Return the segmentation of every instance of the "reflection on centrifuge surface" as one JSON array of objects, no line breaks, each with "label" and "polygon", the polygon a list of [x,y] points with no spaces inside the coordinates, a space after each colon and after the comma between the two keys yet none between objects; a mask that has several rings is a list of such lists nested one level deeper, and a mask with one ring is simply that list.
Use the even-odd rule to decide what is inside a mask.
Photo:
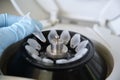
[{"label": "reflection on centrifuge surface", "polygon": [[[91,42],[90,42],[88,46],[90,50],[92,50],[93,51],[89,53],[88,57],[84,57],[78,61],[76,60],[72,65],[68,63],[63,65],[57,65],[57,63],[52,66],[52,67],[49,65],[42,65],[42,66],[37,64],[37,65],[32,63],[37,63],[33,61],[34,60],[26,62],[25,60],[27,59],[27,60],[31,59],[30,57],[26,57],[26,54],[25,57],[25,58],[20,56],[24,53],[25,55],[23,48],[22,50],[21,48],[21,44],[22,46],[24,42],[27,40],[23,40],[18,43],[13,45],[7,49],[4,53],[4,54],[1,59],[1,63],[2,65],[1,67],[4,74],[15,76],[25,77],[32,78],[36,78],[42,80],[44,79],[49,80],[60,80],[58,79],[67,80],[93,80],[95,79],[100,80],[104,80],[105,78],[109,76],[112,71],[113,67],[113,59],[110,52],[109,53],[108,49],[101,44],[96,41],[93,40],[94,46],[90,46]],[[48,31],[43,31],[45,35],[48,35]],[[76,34],[73,32],[71,32],[71,35]],[[45,78],[45,74],[48,77],[50,78]],[[58,35],[59,34],[62,32],[58,31]],[[46,46],[46,44],[45,43],[42,47]],[[31,37],[32,36],[31,34],[30,38],[34,38],[35,37]],[[95,45],[95,52],[93,48],[94,48]],[[81,61],[83,61],[82,65],[81,62]],[[95,55],[91,55],[91,53],[93,54]],[[27,63],[30,62],[31,64]],[[30,65],[33,64],[34,66]],[[75,67],[70,67],[73,66]],[[6,57],[7,56],[9,57]],[[77,65],[78,64],[80,65]],[[75,66],[76,65],[78,66]]]}]

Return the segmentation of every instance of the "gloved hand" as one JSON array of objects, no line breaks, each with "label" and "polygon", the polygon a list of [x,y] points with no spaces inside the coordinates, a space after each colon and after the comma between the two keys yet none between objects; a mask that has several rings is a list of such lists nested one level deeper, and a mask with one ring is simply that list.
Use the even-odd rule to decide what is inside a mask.
[{"label": "gloved hand", "polygon": [[17,16],[6,14],[0,14],[0,56],[1,54],[4,50],[6,48],[13,43],[18,41],[22,39],[28,35],[34,32],[35,30],[36,32],[36,28],[38,29],[42,29],[42,24],[41,26],[40,22],[38,22],[30,18]]}]

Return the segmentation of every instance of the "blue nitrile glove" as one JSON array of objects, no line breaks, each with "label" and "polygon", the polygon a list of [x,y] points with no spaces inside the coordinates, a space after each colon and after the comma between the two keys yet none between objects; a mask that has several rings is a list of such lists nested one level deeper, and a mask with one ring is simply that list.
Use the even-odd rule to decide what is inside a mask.
[{"label": "blue nitrile glove", "polygon": [[7,27],[15,23],[16,22],[17,22],[21,19],[23,18],[21,16],[17,16],[8,14],[0,14],[0,27]]},{"label": "blue nitrile glove", "polygon": [[22,39],[28,35],[34,32],[35,30],[36,32],[36,26],[38,30],[39,29],[42,29],[42,24],[41,26],[40,22],[38,22],[30,18],[16,16],[7,14],[0,14],[0,56],[1,54],[4,50],[6,48],[13,43],[18,41]]}]

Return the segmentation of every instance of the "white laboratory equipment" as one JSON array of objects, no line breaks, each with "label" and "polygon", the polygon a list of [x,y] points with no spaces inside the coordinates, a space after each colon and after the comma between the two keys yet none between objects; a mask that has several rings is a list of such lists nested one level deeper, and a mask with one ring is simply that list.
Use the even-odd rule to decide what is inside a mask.
[{"label": "white laboratory equipment", "polygon": [[[110,13],[109,9],[114,2],[115,7],[114,9],[112,6],[113,11],[115,8],[116,13],[117,14],[112,13],[110,14],[114,16],[110,18],[116,17],[119,13],[120,11],[118,11],[118,10],[120,6],[115,4],[119,4],[117,2],[115,3],[115,1],[120,1],[118,0],[94,0],[90,1],[86,0],[69,0],[69,5],[67,0],[66,1],[62,0],[35,0],[37,1],[31,0],[11,0],[11,1],[16,9],[20,15],[24,15],[28,12],[31,12],[31,17],[37,19],[37,20],[41,20],[44,22],[46,22],[43,24],[48,26],[42,31],[47,30],[54,29],[67,30],[77,32],[81,34],[86,36],[92,40],[93,40],[97,48],[101,53],[108,63],[109,67],[108,68],[108,74],[106,80],[118,80],[120,79],[119,74],[120,74],[119,69],[120,63],[119,58],[120,54],[119,53],[120,42],[120,37],[113,34],[112,33],[111,28],[107,27],[106,27],[105,23],[108,18],[103,17],[106,15],[110,16],[106,13]],[[71,4],[76,4],[76,6],[75,6]],[[46,24],[48,21],[49,25],[47,24]],[[77,6],[77,10],[76,8]],[[54,23],[54,27],[53,25]],[[46,21],[43,21],[44,20]]]}]

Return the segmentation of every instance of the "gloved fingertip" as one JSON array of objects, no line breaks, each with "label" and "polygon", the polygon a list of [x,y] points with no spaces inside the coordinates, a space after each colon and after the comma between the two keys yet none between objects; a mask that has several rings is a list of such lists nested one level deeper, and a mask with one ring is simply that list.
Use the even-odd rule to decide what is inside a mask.
[{"label": "gloved fingertip", "polygon": [[0,27],[5,27],[6,25],[6,13],[4,14],[0,14]]}]

